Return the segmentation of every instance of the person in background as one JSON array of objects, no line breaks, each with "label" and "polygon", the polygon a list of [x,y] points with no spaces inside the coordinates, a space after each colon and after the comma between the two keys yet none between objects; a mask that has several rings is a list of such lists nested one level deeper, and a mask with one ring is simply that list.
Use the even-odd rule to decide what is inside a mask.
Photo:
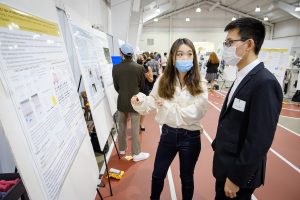
[{"label": "person in background", "polygon": [[240,18],[226,25],[227,36],[224,44],[223,58],[227,64],[238,67],[237,77],[234,83],[231,87],[225,99],[219,119],[218,124],[217,133],[212,145],[214,151],[213,166],[213,174],[216,179],[215,189],[216,193],[215,200],[225,200],[229,199],[244,200],[251,200],[251,196],[256,188],[260,187],[264,182],[266,170],[267,153],[272,144],[280,112],[281,112],[283,95],[281,87],[274,75],[257,58],[265,37],[265,27],[263,23],[253,18]]},{"label": "person in background", "polygon": [[[143,54],[138,56],[137,63],[143,66],[144,66],[145,83],[145,87],[144,88],[143,93],[148,96],[150,92],[150,90],[153,80],[153,75],[151,67],[145,66],[145,62],[146,58]],[[144,123],[145,115],[141,115],[140,122],[140,129],[141,131],[145,131]]]},{"label": "person in background", "polygon": [[170,166],[177,153],[179,153],[180,167],[180,175],[182,187],[182,199],[187,200],[191,200],[194,192],[194,177],[193,177],[195,166],[199,156],[201,147],[200,134],[203,131],[200,122],[207,110],[208,104],[208,97],[206,83],[202,81],[198,68],[198,64],[194,46],[192,42],[188,39],[177,39],[173,44],[170,51],[170,58],[164,73],[159,78],[149,96],[142,93],[133,96],[131,100],[134,109],[141,114],[145,114],[154,109],[157,111],[156,118],[157,122],[162,126],[161,135],[156,154],[153,173],[152,175],[151,200],[158,200],[163,189],[165,177]]},{"label": "person in background", "polygon": [[161,58],[162,73],[161,71],[162,74],[167,65],[167,60],[168,60],[167,56],[167,52],[164,52],[164,54]]},{"label": "person in background", "polygon": [[209,88],[214,89],[215,85],[217,84],[216,80],[218,79],[218,72],[219,60],[215,52],[212,52],[209,57],[208,61],[206,65],[207,68],[206,73],[206,77],[205,77],[209,84],[210,84]]},{"label": "person in background", "polygon": [[131,96],[139,92],[143,91],[145,82],[144,73],[144,67],[134,62],[132,59],[133,53],[134,55],[133,48],[127,42],[121,46],[120,51],[123,61],[115,66],[112,71],[114,87],[118,93],[117,108],[119,112],[118,114],[119,118],[118,117],[119,131],[118,138],[120,154],[125,155],[127,147],[127,141],[126,137],[127,127],[127,120],[130,114],[131,121],[132,139],[132,148],[133,160],[135,162],[147,159],[151,155],[148,153],[141,152],[140,141],[140,116],[133,108],[130,102]]},{"label": "person in background", "polygon": [[[160,66],[158,61],[155,60],[155,58],[154,53],[150,53],[150,60],[146,63],[146,67],[147,66],[151,67],[153,74],[153,84],[154,84],[159,74],[159,66]],[[153,88],[153,85],[152,86]]]}]

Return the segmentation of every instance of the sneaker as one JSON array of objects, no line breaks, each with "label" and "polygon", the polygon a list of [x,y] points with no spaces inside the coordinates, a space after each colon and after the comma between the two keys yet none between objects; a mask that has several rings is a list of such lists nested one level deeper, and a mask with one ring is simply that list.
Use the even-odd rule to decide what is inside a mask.
[{"label": "sneaker", "polygon": [[140,161],[148,159],[150,155],[149,153],[141,152],[137,155],[133,155],[133,161],[137,162]]},{"label": "sneaker", "polygon": [[121,155],[125,155],[127,153],[124,151],[119,151],[120,156]]}]

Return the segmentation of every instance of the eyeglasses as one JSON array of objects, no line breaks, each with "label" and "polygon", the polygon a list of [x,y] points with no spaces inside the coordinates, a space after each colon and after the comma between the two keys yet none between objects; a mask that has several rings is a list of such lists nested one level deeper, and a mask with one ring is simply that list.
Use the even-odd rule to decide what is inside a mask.
[{"label": "eyeglasses", "polygon": [[239,41],[243,41],[243,42],[247,40],[248,39],[240,39],[238,40],[225,40],[227,41],[223,42],[223,46],[226,47],[230,47],[234,42]]}]

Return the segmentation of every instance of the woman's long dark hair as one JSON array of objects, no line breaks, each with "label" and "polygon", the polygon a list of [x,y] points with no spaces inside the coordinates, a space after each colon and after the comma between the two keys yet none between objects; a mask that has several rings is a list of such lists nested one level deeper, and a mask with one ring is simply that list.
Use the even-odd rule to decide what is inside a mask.
[{"label": "woman's long dark hair", "polygon": [[197,56],[194,45],[193,44],[189,39],[185,38],[182,39],[178,39],[174,42],[172,46],[169,54],[169,58],[167,62],[167,65],[161,78],[159,83],[158,90],[158,95],[162,98],[168,99],[172,99],[175,91],[176,77],[176,75],[177,77],[179,72],[177,70],[175,66],[176,58],[176,54],[179,48],[182,44],[184,44],[188,46],[192,49],[193,55],[193,67],[187,73],[184,78],[185,83],[190,94],[194,96],[199,94],[203,92],[203,88],[200,84],[201,79],[199,69],[197,58]]}]

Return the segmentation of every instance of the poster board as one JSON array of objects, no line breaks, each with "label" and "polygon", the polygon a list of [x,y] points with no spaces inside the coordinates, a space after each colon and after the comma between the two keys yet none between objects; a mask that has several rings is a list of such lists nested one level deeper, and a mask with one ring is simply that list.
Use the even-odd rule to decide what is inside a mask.
[{"label": "poster board", "polygon": [[97,56],[99,60],[99,64],[101,72],[101,77],[102,75],[106,95],[108,100],[112,116],[117,112],[117,101],[118,93],[115,91],[113,83],[112,73],[113,63],[112,65],[111,54],[109,48],[109,44],[105,33],[98,30],[93,29],[93,30],[95,45],[97,52]]},{"label": "poster board", "polygon": [[97,184],[99,172],[87,131],[86,125],[68,60],[65,47],[61,36],[54,4],[51,0],[42,0],[38,1],[28,0],[0,0],[0,32],[1,36],[0,57],[0,120],[3,125],[4,131],[26,189],[31,200],[74,199],[94,199],[96,194],[95,188]]},{"label": "poster board", "polygon": [[278,40],[265,40],[261,49],[258,58],[259,56],[260,61],[264,62],[266,68],[275,76],[282,87],[283,87],[283,83],[285,71],[289,64],[289,57],[292,45],[292,41]]},{"label": "poster board", "polygon": [[70,27],[72,35],[74,45],[76,50],[76,54],[82,76],[82,80],[85,86],[86,92],[90,106],[93,118],[94,123],[96,130],[101,150],[103,150],[107,141],[110,132],[113,125],[113,119],[111,113],[110,107],[106,96],[104,80],[103,75],[101,69],[101,64],[98,51],[96,43],[95,36],[91,27],[89,23],[76,14],[70,7],[66,7],[66,12],[69,17]]}]

